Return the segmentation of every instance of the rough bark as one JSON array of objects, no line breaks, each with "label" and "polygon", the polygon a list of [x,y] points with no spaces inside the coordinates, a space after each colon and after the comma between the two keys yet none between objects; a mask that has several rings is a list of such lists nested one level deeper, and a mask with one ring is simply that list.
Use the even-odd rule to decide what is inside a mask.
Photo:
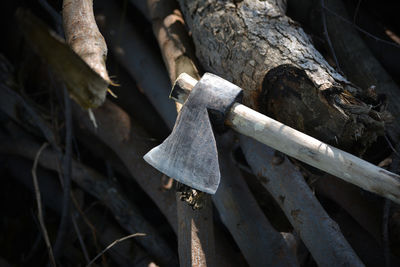
[{"label": "rough bark", "polygon": [[[313,46],[310,40],[299,25],[284,15],[284,9],[274,1],[208,1],[204,0],[190,1],[181,0],[180,3],[187,23],[192,32],[198,58],[204,68],[233,82],[244,89],[244,103],[263,112],[288,125],[328,143],[334,144],[346,150],[351,150],[355,153],[361,153],[378,135],[383,133],[383,122],[377,115],[378,111],[371,110],[370,106],[362,101],[362,91],[353,86],[330,66]],[[380,117],[385,118],[382,113]]]}]

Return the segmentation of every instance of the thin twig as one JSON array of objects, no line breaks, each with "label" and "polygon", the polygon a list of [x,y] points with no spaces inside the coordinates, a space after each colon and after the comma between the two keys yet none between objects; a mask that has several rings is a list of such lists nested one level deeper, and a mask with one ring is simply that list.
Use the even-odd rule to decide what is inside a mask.
[{"label": "thin twig", "polygon": [[[99,253],[100,249],[99,244],[97,238],[97,234],[96,229],[94,226],[82,210],[76,198],[73,193],[72,191],[71,193],[71,198],[76,210],[77,210],[79,214],[87,226],[90,228],[94,244],[97,252]],[[105,258],[103,258],[103,265],[106,266],[107,266],[105,262],[106,262]]]},{"label": "thin twig", "polygon": [[326,19],[326,15],[324,10],[326,9],[325,6],[324,0],[320,0],[321,4],[322,21],[323,25],[323,31],[330,50],[331,52],[331,54],[334,59],[336,66],[337,71],[340,72],[342,72],[341,71],[337,57],[330,39],[327,27]]},{"label": "thin twig", "polygon": [[56,257],[58,257],[62,247],[67,231],[69,223],[70,215],[70,200],[71,178],[71,168],[72,146],[72,118],[71,105],[69,95],[65,85],[63,87],[65,110],[65,125],[66,129],[65,144],[65,154],[63,158],[63,207],[61,217],[61,221],[58,230],[56,241],[54,247],[54,253]]},{"label": "thin twig", "polygon": [[93,259],[92,259],[86,267],[88,267],[92,265],[95,261],[107,251],[114,246],[119,243],[131,238],[141,236],[146,236],[146,234],[142,233],[135,233],[121,238],[114,241],[109,245],[102,251]]},{"label": "thin twig", "polygon": [[42,207],[41,202],[41,195],[36,173],[38,161],[41,153],[48,145],[48,143],[44,143],[40,148],[37,153],[35,157],[34,163],[32,169],[32,173],[33,181],[35,192],[38,209],[38,218],[47,248],[48,248],[49,256],[51,263],[54,267],[56,267],[56,264],[52,248],[48,234],[43,217]]}]

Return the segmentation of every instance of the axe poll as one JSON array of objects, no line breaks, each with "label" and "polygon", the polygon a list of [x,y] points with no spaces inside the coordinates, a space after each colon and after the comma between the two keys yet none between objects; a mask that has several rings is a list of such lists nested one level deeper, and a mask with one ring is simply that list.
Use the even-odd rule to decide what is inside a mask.
[{"label": "axe poll", "polygon": [[[155,168],[169,176],[195,189],[212,194],[217,190],[220,178],[217,152],[214,135],[211,129],[211,119],[214,130],[219,131],[223,130],[221,123],[231,128],[241,134],[245,135],[301,161],[369,191],[380,195],[400,204],[400,176],[374,165],[355,156],[318,140],[266,116],[235,101],[240,100],[240,93],[237,86],[215,75],[207,73],[198,81],[183,72],[177,79],[169,97],[184,105],[183,106],[171,135],[160,145],[154,148],[145,155],[144,159]],[[221,104],[220,109],[216,112],[217,104]],[[201,101],[195,101],[198,95]],[[186,116],[192,112],[198,114]],[[203,90],[202,94],[198,93]]]}]

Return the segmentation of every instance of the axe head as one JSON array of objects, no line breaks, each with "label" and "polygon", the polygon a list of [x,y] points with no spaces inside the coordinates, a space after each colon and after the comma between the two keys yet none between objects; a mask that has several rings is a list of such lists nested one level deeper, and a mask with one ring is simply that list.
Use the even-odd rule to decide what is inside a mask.
[{"label": "axe head", "polygon": [[213,74],[206,73],[194,87],[182,108],[178,116],[174,127],[169,137],[160,145],[154,148],[145,155],[144,159],[151,165],[168,176],[184,184],[196,189],[210,194],[214,194],[218,187],[220,180],[220,174],[217,149],[213,131],[220,132],[224,130],[224,122],[226,116],[234,102],[240,101],[242,96],[242,89],[235,85]]}]

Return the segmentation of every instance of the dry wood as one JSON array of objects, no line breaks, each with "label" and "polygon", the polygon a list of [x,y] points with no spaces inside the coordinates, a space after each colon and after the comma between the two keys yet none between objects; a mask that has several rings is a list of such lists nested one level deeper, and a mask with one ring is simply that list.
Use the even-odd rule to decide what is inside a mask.
[{"label": "dry wood", "polygon": [[104,105],[95,110],[94,114],[99,125],[97,131],[93,126],[88,117],[80,109],[74,109],[74,116],[81,130],[88,132],[93,136],[98,138],[116,153],[127,168],[130,174],[160,209],[174,230],[177,230],[176,208],[175,195],[172,190],[162,190],[162,175],[143,161],[142,157],[154,144],[153,139],[133,120],[121,109],[110,101],[106,101]]},{"label": "dry wood", "polygon": [[330,199],[338,204],[352,216],[356,222],[366,230],[378,243],[382,243],[381,230],[382,221],[381,218],[381,208],[378,202],[374,199],[371,200],[368,195],[357,187],[344,181],[330,175],[325,175],[317,178],[316,182],[312,185],[319,194]]},{"label": "dry wood", "polygon": [[[245,139],[241,142],[244,147],[245,157],[263,184],[281,206],[289,220],[297,231],[317,262],[324,266],[342,266],[349,263],[355,266],[363,266],[363,265],[342,235],[336,223],[332,221],[315,198],[298,171],[287,161],[279,166],[274,166],[270,165],[273,160],[274,154],[270,148],[265,147],[250,139]],[[187,77],[186,82],[177,81],[175,86],[184,85],[179,91],[181,95],[187,93],[194,81],[184,74],[179,77]],[[176,99],[185,99],[181,96]],[[318,222],[318,225],[312,225]]]},{"label": "dry wood", "polygon": [[[248,0],[238,1],[194,0],[190,1],[179,0],[187,24],[192,32],[198,58],[205,70],[216,74],[236,84],[244,89],[244,103],[250,107],[259,110],[288,125],[325,142],[333,144],[337,143],[340,148],[351,151],[357,154],[362,153],[376,137],[383,134],[384,122],[387,118],[384,114],[370,108],[369,103],[363,103],[363,91],[355,87],[327,63],[322,56],[313,46],[309,38],[299,25],[284,15],[283,1],[258,1]],[[356,141],[359,147],[354,146]]]},{"label": "dry wood", "polygon": [[73,130],[72,119],[71,102],[66,86],[62,85],[63,90],[64,106],[65,130],[65,151],[63,155],[62,162],[62,178],[61,183],[63,190],[63,208],[57,234],[56,240],[54,244],[54,256],[58,259],[61,252],[63,248],[71,220],[70,206],[71,182],[71,170],[72,148],[72,142]]},{"label": "dry wood", "polygon": [[131,238],[136,237],[146,236],[145,234],[141,233],[135,233],[115,240],[104,249],[85,266],[87,267],[92,266],[98,258],[99,258],[106,252],[119,243]]},{"label": "dry wood", "polygon": [[[189,39],[185,28],[183,19],[175,1],[165,0],[147,0],[147,6],[152,24],[154,34],[157,40],[162,53],[165,65],[168,71],[171,84],[175,81],[179,74],[186,72],[192,73],[193,77],[199,78],[198,70],[193,60],[193,54],[190,50]],[[207,194],[200,194],[202,205],[201,209],[193,210],[187,203],[182,201],[182,193],[177,193],[178,238],[178,248],[181,266],[218,266],[216,260],[214,238],[214,226],[212,204],[211,196]],[[179,112],[181,106],[177,105],[177,111]]]},{"label": "dry wood", "polygon": [[93,0],[63,0],[63,23],[65,34],[67,44],[98,74],[107,82],[111,83],[106,69],[105,61],[107,56],[107,48],[106,43],[98,28],[94,17],[93,8]]},{"label": "dry wood", "polygon": [[[121,188],[113,181],[102,176],[95,171],[74,160],[72,162],[72,179],[87,192],[101,201],[114,214],[115,218],[120,224],[125,229],[130,233],[142,232],[147,234],[147,238],[138,239],[137,242],[143,246],[151,255],[162,263],[172,267],[178,262],[174,254],[165,242],[147,220],[143,218],[140,211],[132,204],[122,192]],[[9,140],[1,145],[1,153],[14,154],[33,159],[38,148],[38,145],[31,141],[29,137],[22,134],[20,137],[24,137],[22,141],[18,142],[14,140]],[[58,172],[57,155],[55,152],[44,150],[38,162],[41,166]]]},{"label": "dry wood", "polygon": [[[236,241],[247,261],[251,266],[272,265],[281,264],[286,266],[293,262],[282,239],[276,231],[272,228],[259,208],[239,173],[233,166],[233,162],[228,159],[229,152],[225,151],[225,160],[219,189],[213,200],[222,218],[224,223],[228,228]],[[176,8],[176,4],[171,1],[166,1],[148,0],[149,16],[152,22],[154,34],[158,40],[160,48],[172,82],[183,72],[187,72],[195,74],[195,78],[199,79],[198,69],[196,66],[190,43],[180,12]],[[190,90],[194,86],[196,81],[189,81],[195,83],[186,87]],[[251,208],[243,202],[252,203]],[[275,257],[278,255],[286,255],[278,259]],[[250,221],[244,218],[258,218]],[[136,6],[138,1],[132,1]],[[161,110],[160,113],[165,112],[165,110]]]},{"label": "dry wood", "polygon": [[44,23],[31,13],[25,10],[19,9],[17,12],[17,18],[25,37],[30,45],[32,45],[35,50],[51,67],[58,77],[62,79],[67,86],[72,98],[84,108],[96,107],[102,104],[105,98],[108,85],[108,82],[106,81],[90,67],[75,53],[66,45],[64,41],[48,28]]},{"label": "dry wood", "polygon": [[263,213],[254,197],[250,191],[238,168],[233,163],[231,155],[234,144],[232,132],[217,137],[218,152],[221,174],[221,181],[218,189],[215,195],[213,195],[213,200],[223,222],[231,233],[237,244],[250,266],[297,266],[294,254],[292,254],[280,233],[275,230]]},{"label": "dry wood", "polygon": [[185,26],[183,18],[176,1],[166,0],[147,0],[148,9],[153,28],[153,32],[157,40],[163,56],[164,62],[167,68],[171,82],[172,84],[181,73],[186,73],[199,80],[200,78],[197,65],[196,67],[194,52],[187,32]]},{"label": "dry wood", "polygon": [[56,267],[56,262],[53,253],[53,251],[45,224],[43,216],[42,202],[40,190],[38,181],[36,173],[38,160],[42,151],[46,148],[48,144],[44,143],[39,149],[34,159],[34,162],[31,173],[32,173],[34,189],[37,203],[38,213],[38,218],[42,232],[49,254],[50,261],[52,265],[52,266]]},{"label": "dry wood", "polygon": [[[316,139],[257,112],[241,104],[235,103],[228,115],[225,123],[238,132],[254,139],[299,160],[367,190],[390,199],[397,203],[400,203],[400,176],[378,167],[346,152],[324,143]],[[188,77],[188,75],[182,75],[177,79],[194,79]],[[183,93],[188,91],[178,89],[178,91]],[[186,82],[187,86],[194,82]],[[177,82],[176,87],[183,83]],[[183,97],[178,97],[177,100],[185,98]]]},{"label": "dry wood", "polygon": [[98,0],[95,3],[95,7],[98,12],[99,16],[105,19],[99,25],[104,35],[109,42],[109,46],[120,63],[135,80],[154,107],[159,107],[167,112],[163,113],[159,113],[167,125],[172,128],[176,118],[176,113],[175,104],[164,100],[170,91],[170,82],[167,73],[163,67],[162,61],[156,53],[152,51],[148,44],[129,21],[125,21],[121,25],[121,19],[122,11],[114,1]]},{"label": "dry wood", "polygon": [[[154,142],[150,137],[134,120],[130,120],[128,115],[118,107],[107,100],[103,106],[95,110],[95,115],[101,127],[94,129],[89,119],[81,111],[77,110],[76,118],[83,130],[89,131],[91,135],[98,138],[113,150],[119,157],[128,169],[130,174],[155,203],[166,218],[176,233],[178,232],[178,226],[176,213],[177,209],[175,195],[173,188],[164,188],[163,175],[146,163],[142,158],[144,154],[154,146]],[[216,242],[218,266],[236,266],[236,257],[233,258],[234,250],[224,237],[220,235]]]},{"label": "dry wood", "polygon": [[[94,231],[92,240],[97,246],[97,238],[104,247],[120,237],[126,234],[116,223],[113,219],[104,215],[104,211],[99,207],[92,207],[85,212],[83,220],[87,220],[84,222],[78,219],[79,226],[84,232],[90,230],[86,228],[88,223],[92,227],[91,231]],[[62,205],[62,192],[58,184],[57,177],[44,169],[38,168],[38,174],[40,177],[39,184],[45,194],[43,194],[43,204],[57,214],[61,215]],[[122,247],[120,246],[111,249],[110,252],[111,259],[122,266],[127,266],[130,264],[136,264],[142,267],[147,267],[152,262],[154,262],[142,248],[132,241],[125,241],[129,243]],[[9,156],[7,167],[15,178],[27,188],[32,191],[34,190],[29,171],[30,166],[32,165],[30,161],[24,160],[22,158],[14,159],[13,156]],[[136,252],[133,255],[132,251]]]},{"label": "dry wood", "polygon": [[[105,180],[93,170],[87,169],[74,162],[74,170],[79,172],[73,174],[72,178],[90,193],[103,200],[112,211],[117,212],[116,218],[120,223],[124,227],[131,233],[144,231],[153,237],[150,239],[143,239],[139,241],[145,247],[161,261],[167,264],[172,264],[177,263],[177,260],[166,243],[158,235],[154,229],[139,215],[140,213],[134,206],[130,205],[117,186],[110,180]],[[20,124],[27,126],[25,122],[28,118],[22,118],[19,111],[23,111],[31,116],[46,138],[52,142],[55,152],[46,159],[45,163],[49,164],[46,167],[58,170],[58,166],[57,161],[60,156],[60,149],[55,143],[55,139],[54,134],[42,119],[36,112],[32,112],[32,108],[15,92],[1,82],[0,87],[0,107],[4,113]],[[101,117],[98,124],[104,126],[105,130],[95,132],[99,134],[106,132],[110,135],[105,137],[108,140],[118,144],[122,147],[130,149],[129,143],[125,143],[127,135],[131,129],[129,127],[130,123],[129,118],[124,112],[119,110],[116,106],[111,105],[111,108],[106,102],[105,106],[106,112],[109,111],[108,116]],[[146,140],[146,134],[138,127],[133,129],[133,145],[137,145],[134,149],[142,148],[142,155],[149,149],[149,145],[143,142],[143,139],[138,139],[136,134],[142,134]],[[150,197],[158,193],[159,187],[161,183],[157,185],[151,184],[154,180],[149,179],[146,172],[142,170],[143,183],[138,182],[141,185],[149,185],[151,192]],[[135,159],[137,164],[145,165],[148,171],[152,171],[155,177],[160,175],[152,168],[144,163],[141,157],[134,154],[135,149],[125,150],[127,156]],[[165,211],[171,213],[170,218],[176,222],[174,206],[170,207],[170,203],[176,204],[173,194],[171,194],[172,199],[169,202],[165,197],[160,200],[165,206]],[[93,126],[82,109],[75,106],[75,111],[81,125],[85,123],[90,130]],[[28,153],[29,143],[21,146],[22,142],[10,147],[5,144],[0,149],[19,150],[21,154]],[[112,133],[107,132],[107,122],[109,119],[112,123]],[[130,165],[135,175],[139,168],[131,161]],[[104,108],[98,108],[97,112],[104,112]],[[23,135],[23,139],[29,140],[29,136]],[[90,176],[99,178],[97,180],[92,180]],[[33,154],[39,148],[31,150]],[[113,187],[115,190],[108,190]],[[31,109],[28,113],[26,109]],[[117,111],[115,114],[111,111]],[[2,73],[3,76],[9,77]]]},{"label": "dry wood", "polygon": [[[198,70],[193,60],[193,54],[190,48],[189,41],[182,16],[178,9],[176,1],[164,0],[148,0],[147,3],[148,14],[152,24],[154,34],[159,44],[169,75],[171,83],[175,81],[179,74],[183,72],[191,73],[194,77],[199,78]],[[181,266],[216,266],[213,223],[211,196],[207,194],[198,194],[201,198],[194,198],[202,202],[202,208],[194,210],[185,203],[180,200],[183,193],[177,193],[178,237],[178,247]],[[179,112],[181,106],[177,103],[177,111]]]},{"label": "dry wood", "polygon": [[[242,224],[247,221],[249,214],[258,218],[265,218],[259,209],[240,204],[243,198],[248,199],[252,199],[251,203],[255,203],[254,198],[249,191],[246,184],[240,181],[241,177],[236,173],[237,182],[235,187],[240,194],[234,194],[231,190],[230,186],[221,187],[218,196],[214,196],[213,200],[217,207],[227,226],[234,237],[246,258],[250,262],[255,266],[259,263],[270,262],[269,254],[264,253],[263,248],[274,245],[270,243],[270,239],[266,230],[269,227],[256,227],[257,221],[251,221],[249,227],[239,227],[238,224],[228,223],[229,222],[241,222]],[[145,92],[148,96],[159,96],[160,103],[154,106],[165,119],[165,115],[171,115],[168,109],[164,103],[169,102],[167,98],[160,96],[160,92],[163,92],[164,88],[157,86],[158,81],[153,81],[153,85],[149,82],[147,87],[142,87]],[[133,44],[129,42],[140,42],[140,36],[135,32],[133,27],[124,25],[123,28],[124,36],[136,36],[136,40],[128,40],[124,38],[121,40],[118,47],[122,47],[125,53],[130,53],[134,50],[125,51]],[[121,54],[120,60],[126,66],[133,66],[138,58],[146,55],[146,59],[152,58],[152,53],[140,46],[135,46],[137,49],[138,56],[131,56],[123,57]],[[217,227],[216,249],[218,265],[223,265],[227,266],[236,264],[239,262],[228,262],[221,250],[225,250],[222,246],[226,247],[226,244],[222,245]],[[104,14],[106,15],[104,26],[111,31],[117,27],[117,22],[110,22],[114,14],[119,14],[118,10],[111,12],[109,7]],[[130,71],[134,77],[139,76],[142,71],[132,68]],[[174,41],[179,42],[183,45],[188,45],[178,39],[179,35],[172,35],[175,37]],[[254,250],[255,246],[251,244],[259,244],[258,248],[263,251],[259,253]],[[228,249],[228,258],[232,259],[233,252]],[[163,57],[167,60],[174,60],[174,57]],[[225,180],[230,182],[230,177],[226,177]],[[261,257],[255,257],[255,255],[265,255]],[[167,53],[160,47],[163,54]],[[235,209],[232,209],[232,205],[236,205]],[[232,169],[231,165],[226,169]],[[227,203],[226,199],[232,200]],[[186,47],[183,51],[189,50]],[[149,90],[156,90],[150,93]],[[260,240],[260,236],[265,237]],[[135,75],[134,71],[138,71]],[[178,49],[181,46],[177,45]]]},{"label": "dry wood", "polygon": [[177,202],[178,230],[178,246],[180,267],[188,267],[192,266],[196,267],[213,266],[218,266],[216,263],[214,237],[212,206],[211,198],[206,198],[203,203],[203,207],[201,209],[193,210],[186,202],[182,201],[180,193],[178,191],[176,200]]},{"label": "dry wood", "polygon": [[313,194],[301,175],[287,159],[279,165],[272,165],[275,151],[247,137],[241,136],[241,143],[246,159],[262,184],[268,190],[278,203],[312,255],[319,266],[364,266],[358,257],[343,236],[338,225],[330,218]]}]

